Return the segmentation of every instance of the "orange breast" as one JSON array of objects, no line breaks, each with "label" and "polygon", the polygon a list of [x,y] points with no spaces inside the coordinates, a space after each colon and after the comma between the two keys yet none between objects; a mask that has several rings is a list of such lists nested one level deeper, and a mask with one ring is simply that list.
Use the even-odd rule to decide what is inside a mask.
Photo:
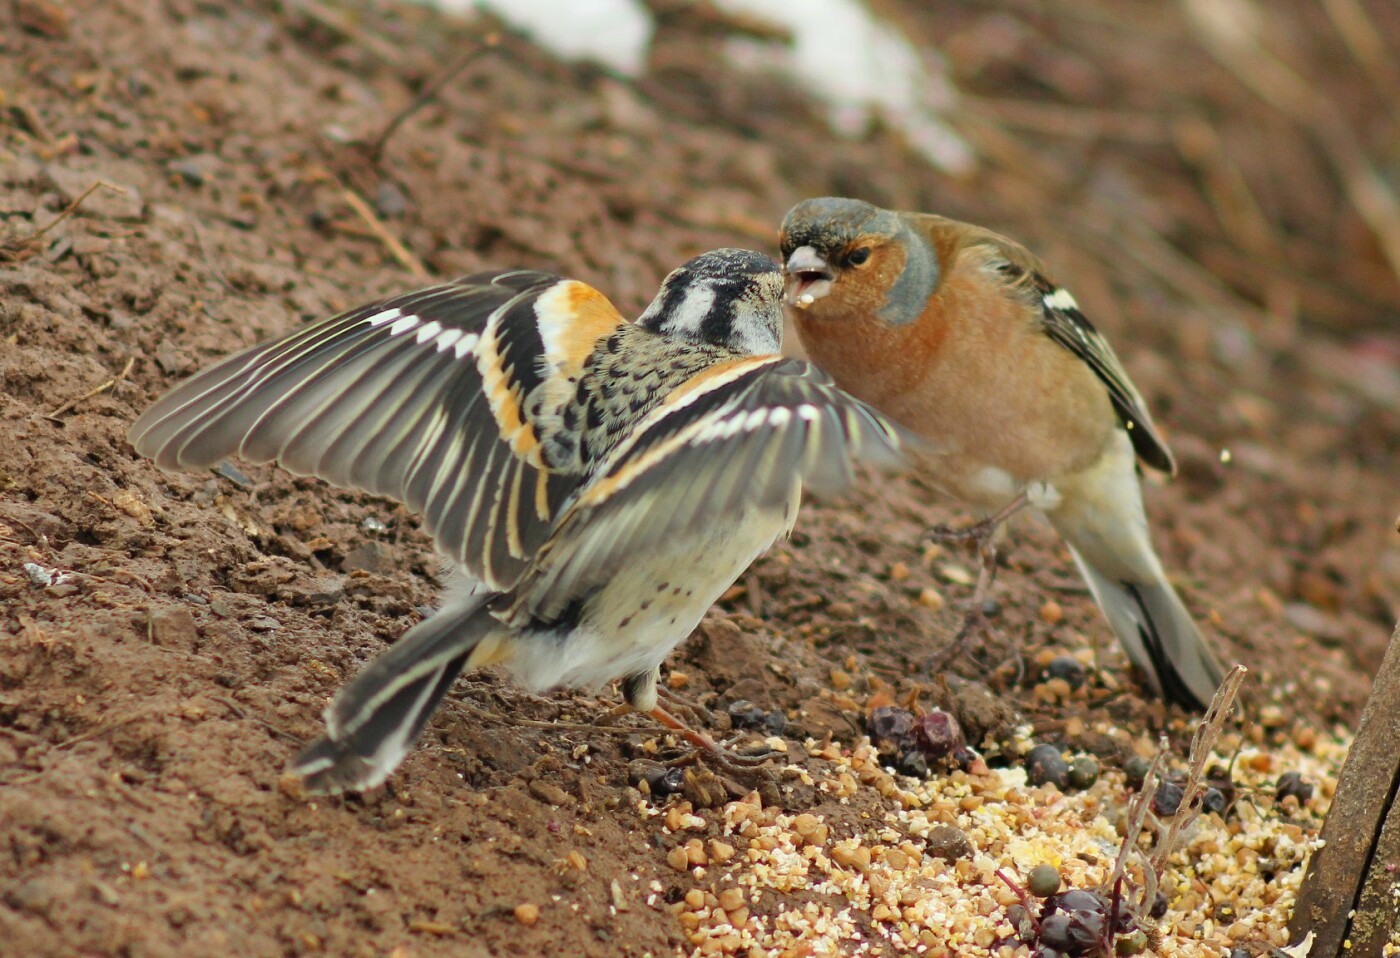
[{"label": "orange breast", "polygon": [[988,469],[1006,473],[1016,487],[1084,469],[1100,456],[1116,423],[1105,387],[1085,364],[1046,336],[1027,315],[1027,306],[993,288],[977,272],[953,270],[917,322],[893,328],[868,314],[843,314],[836,291],[793,319],[812,361],[829,372],[840,386],[928,439],[937,452],[929,462],[930,479],[956,497],[988,509],[1005,502],[1004,489],[988,490],[985,478]]}]

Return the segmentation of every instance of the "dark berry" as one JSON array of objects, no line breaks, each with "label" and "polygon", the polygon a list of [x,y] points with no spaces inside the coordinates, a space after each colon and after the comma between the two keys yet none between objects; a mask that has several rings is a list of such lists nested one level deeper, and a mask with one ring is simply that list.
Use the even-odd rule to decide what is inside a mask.
[{"label": "dark berry", "polygon": [[1154,919],[1159,919],[1166,915],[1169,905],[1165,892],[1157,891],[1148,916]]},{"label": "dark berry", "polygon": [[1027,755],[1025,762],[1030,783],[1037,786],[1049,784],[1054,784],[1063,791],[1068,785],[1069,766],[1062,756],[1059,747],[1043,744],[1034,747]]},{"label": "dark berry", "polygon": [[1301,804],[1305,803],[1313,797],[1314,791],[1314,786],[1302,778],[1301,774],[1295,771],[1283,773],[1279,778],[1276,787],[1276,799],[1280,800],[1292,794]]},{"label": "dark berry", "polygon": [[1027,889],[1037,897],[1046,898],[1057,893],[1061,887],[1062,879],[1057,869],[1048,864],[1041,864],[1032,869],[1027,878]]},{"label": "dark berry", "polygon": [[1074,759],[1069,768],[1068,775],[1068,784],[1075,789],[1087,789],[1097,782],[1100,770],[1097,760],[1091,756],[1083,755]]},{"label": "dark berry", "polygon": [[1080,914],[1089,913],[1105,914],[1108,909],[1102,898],[1095,893],[1079,889],[1069,889],[1064,892],[1054,896],[1046,901],[1045,908]]},{"label": "dark berry", "polygon": [[964,743],[963,733],[955,717],[949,713],[940,709],[934,709],[916,719],[912,735],[915,746],[930,760],[938,760],[949,756]]},{"label": "dark berry", "polygon": [[883,706],[873,710],[868,721],[869,734],[878,747],[883,747],[884,743],[896,746],[903,742],[913,730],[915,718],[908,710],[892,706]]},{"label": "dark berry", "polygon": [[1071,918],[1067,913],[1057,912],[1043,918],[1040,922],[1039,933],[1040,940],[1043,944],[1060,951],[1068,951],[1071,946],[1070,932]]},{"label": "dark berry", "polygon": [[1157,815],[1163,817],[1172,817],[1179,811],[1184,794],[1184,789],[1178,782],[1164,781],[1158,787],[1152,801],[1152,811]]},{"label": "dark berry", "polygon": [[1203,807],[1205,811],[1220,814],[1224,812],[1228,804],[1226,796],[1219,788],[1209,787],[1204,790]]},{"label": "dark berry", "polygon": [[1107,920],[1103,912],[1071,912],[1069,931],[1071,946],[1067,953],[1074,955],[1086,955],[1094,951],[1104,937]]},{"label": "dark berry", "polygon": [[1123,768],[1127,781],[1128,787],[1134,790],[1141,789],[1151,766],[1151,761],[1141,756],[1133,755],[1124,763]]},{"label": "dark berry", "polygon": [[911,750],[901,754],[896,765],[896,770],[901,774],[926,780],[930,775],[929,763],[922,753],[916,750]]},{"label": "dark berry", "polygon": [[748,700],[740,699],[728,703],[725,708],[730,717],[735,728],[744,729],[756,729],[763,726],[767,718],[767,714]]},{"label": "dark berry", "polygon": [[1056,657],[1049,662],[1044,671],[1044,675],[1048,678],[1057,678],[1065,680],[1072,690],[1079,690],[1086,682],[1086,671],[1082,664],[1075,658],[1061,655]]}]

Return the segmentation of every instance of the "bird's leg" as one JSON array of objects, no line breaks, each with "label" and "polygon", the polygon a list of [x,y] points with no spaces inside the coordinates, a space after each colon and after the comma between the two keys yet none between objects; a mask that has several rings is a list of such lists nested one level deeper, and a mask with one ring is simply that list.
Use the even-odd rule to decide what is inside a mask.
[{"label": "bird's leg", "polygon": [[1024,492],[991,516],[960,530],[940,525],[929,532],[935,542],[970,542],[976,546],[979,559],[978,577],[963,623],[949,646],[928,665],[929,671],[940,671],[964,648],[968,640],[988,627],[985,603],[996,576],[996,564],[997,552],[995,538],[1002,524],[1029,504],[1028,495]]},{"label": "bird's leg", "polygon": [[691,763],[703,756],[732,774],[740,774],[743,770],[762,764],[772,756],[772,750],[750,755],[737,754],[691,727],[658,704],[657,697],[663,693],[658,684],[659,670],[654,669],[624,677],[621,683],[624,703],[618,710],[645,712],[664,727],[676,732],[695,748],[694,752],[677,760],[678,765]]},{"label": "bird's leg", "polygon": [[647,713],[661,725],[676,732],[695,748],[695,752],[678,760],[682,764],[690,763],[698,756],[705,756],[731,773],[738,773],[762,764],[771,759],[776,752],[771,750],[751,755],[740,755],[691,728],[659,705]]},{"label": "bird's leg", "polygon": [[936,543],[976,543],[980,551],[985,543],[990,543],[1000,526],[1023,508],[1029,505],[1029,497],[1024,491],[1005,506],[990,516],[963,528],[957,528],[945,525],[936,526],[929,530],[928,534]]}]

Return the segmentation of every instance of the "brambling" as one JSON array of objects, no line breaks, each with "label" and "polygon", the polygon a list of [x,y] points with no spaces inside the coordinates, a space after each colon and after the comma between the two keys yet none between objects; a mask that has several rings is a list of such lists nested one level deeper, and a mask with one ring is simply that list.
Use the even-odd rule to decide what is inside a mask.
[{"label": "brambling", "polygon": [[816,198],[790,209],[779,232],[787,282],[786,305],[810,359],[833,376],[837,384],[926,440],[921,456],[933,486],[991,516],[970,531],[982,550],[983,566],[976,596],[979,601],[995,569],[992,538],[1003,521],[1027,503],[1040,509],[1064,538],[1096,600],[1131,659],[1159,695],[1188,708],[1204,709],[1224,673],[1166,576],[1151,544],[1135,460],[1171,474],[1175,462],[1120,361],[1067,291],[1053,283],[1041,263],[1021,245],[988,230],[935,215],[890,211],[851,198]]},{"label": "brambling", "polygon": [[751,562],[794,525],[802,484],[833,492],[850,483],[856,459],[897,467],[904,460],[900,432],[809,364],[781,357],[783,279],[775,263],[757,252],[717,249],[672,271],[638,321],[628,323],[602,294],[581,282],[532,271],[487,272],[358,308],[245,351],[190,379],[156,402],[130,429],[132,446],[167,470],[207,468],[230,454],[397,499],[424,515],[424,527],[457,573],[440,610],[415,626],[339,691],[325,712],[326,734],[293,762],[309,791],[334,792],[375,787],[397,767],[460,672],[502,662],[530,690],[599,685],[620,678],[624,701],[722,757],[726,752],[657,705],[659,664]]}]

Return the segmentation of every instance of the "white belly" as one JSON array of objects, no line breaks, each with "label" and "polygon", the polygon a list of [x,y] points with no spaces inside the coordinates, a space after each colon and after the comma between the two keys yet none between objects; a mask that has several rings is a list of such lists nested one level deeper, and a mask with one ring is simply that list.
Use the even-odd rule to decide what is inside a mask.
[{"label": "white belly", "polygon": [[667,541],[645,555],[635,555],[590,599],[577,629],[567,633],[548,631],[520,636],[508,665],[521,684],[536,692],[560,686],[596,688],[618,678],[655,669],[691,633],[710,607],[752,562],[790,529],[798,507],[795,500],[785,512],[746,512],[699,534]]}]

